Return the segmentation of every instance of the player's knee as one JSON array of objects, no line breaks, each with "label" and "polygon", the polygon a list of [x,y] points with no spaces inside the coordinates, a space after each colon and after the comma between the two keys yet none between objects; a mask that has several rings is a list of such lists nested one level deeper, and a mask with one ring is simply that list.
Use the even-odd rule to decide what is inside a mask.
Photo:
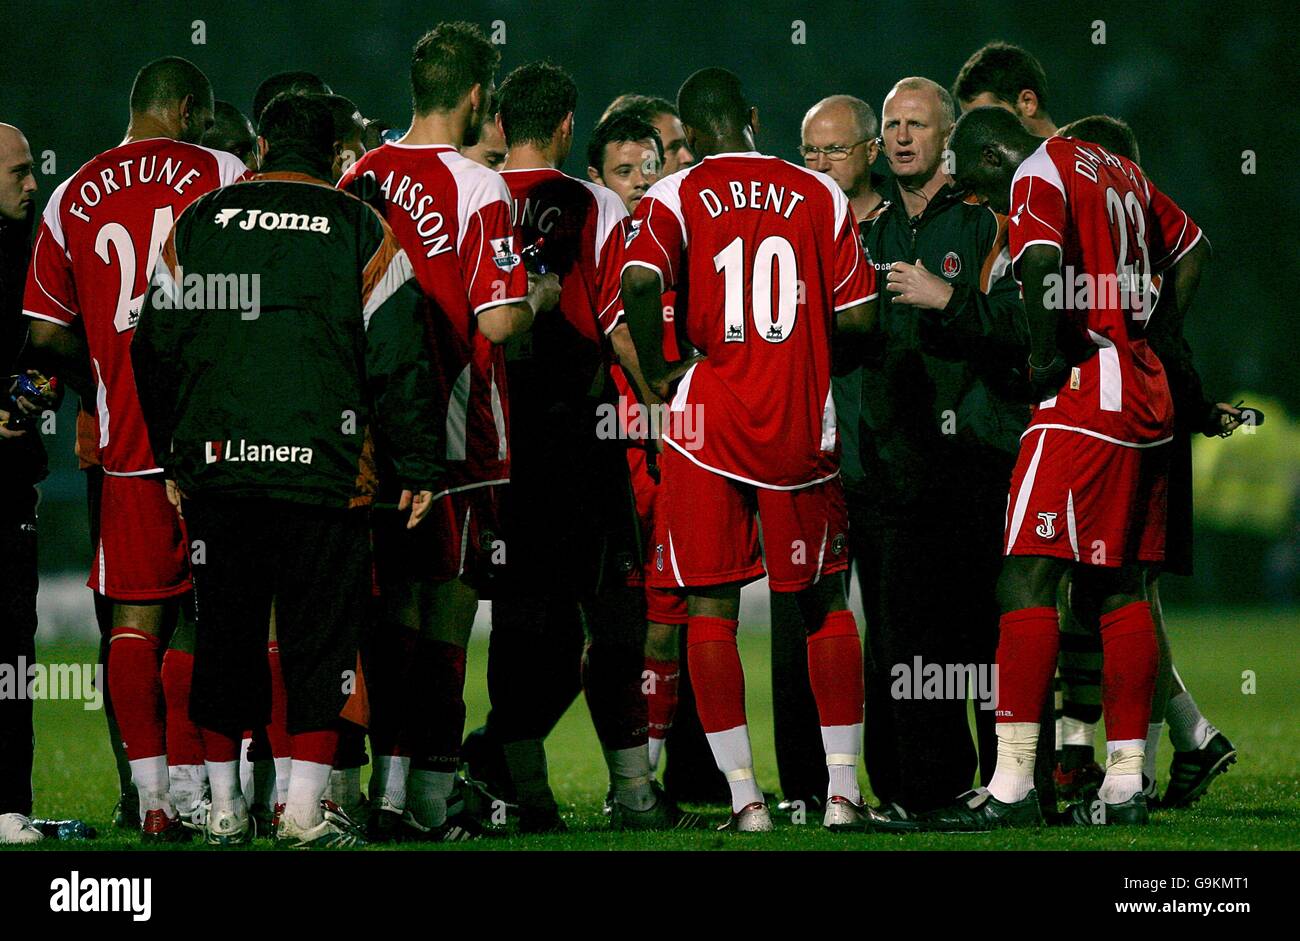
[{"label": "player's knee", "polygon": [[679,625],[650,622],[647,626],[647,634],[645,648],[645,655],[650,658],[660,660],[676,660],[679,655]]},{"label": "player's knee", "polygon": [[1053,559],[1023,556],[1009,556],[1005,559],[997,584],[997,595],[1000,607],[1003,613],[1035,607],[1054,607],[1056,602],[1056,591],[1064,568]]},{"label": "player's knee", "polygon": [[1078,577],[1079,586],[1094,600],[1098,614],[1116,610],[1129,604],[1148,600],[1144,570],[1141,566],[1132,565],[1111,569],[1094,568]]}]

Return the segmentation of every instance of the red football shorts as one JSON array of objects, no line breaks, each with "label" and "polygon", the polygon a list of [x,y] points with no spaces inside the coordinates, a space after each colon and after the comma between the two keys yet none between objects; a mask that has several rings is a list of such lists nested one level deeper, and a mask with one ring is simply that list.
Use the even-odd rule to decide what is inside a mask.
[{"label": "red football shorts", "polygon": [[391,579],[434,581],[445,581],[459,577],[471,583],[504,563],[504,547],[500,538],[498,486],[486,486],[444,494],[436,500],[426,516],[414,530],[405,529],[410,511],[376,513],[374,525],[374,544],[377,579],[381,587]]},{"label": "red football shorts", "polygon": [[114,600],[127,603],[159,602],[188,592],[192,587],[184,526],[175,508],[167,499],[164,478],[160,475],[122,477],[106,474],[103,481],[100,515],[99,542],[95,549],[88,585],[96,592]]},{"label": "red football shorts", "polygon": [[1031,428],[1022,438],[1008,500],[1004,554],[1055,557],[1091,565],[1117,567],[1129,562],[1158,562],[1164,559],[1167,488],[1167,448],[1160,446],[1145,448],[1125,446],[1075,431]]},{"label": "red football shorts", "polygon": [[641,448],[629,448],[627,452],[632,486],[645,546],[645,565],[643,573],[634,573],[628,577],[628,585],[643,585],[648,622],[675,625],[687,624],[687,606],[684,594],[650,584],[649,577],[655,559],[656,545],[664,541],[663,514],[655,512],[661,485],[651,476],[648,466],[648,452]]},{"label": "red football shorts", "polygon": [[663,528],[652,549],[649,571],[649,584],[661,587],[699,587],[751,581],[766,573],[773,591],[799,591],[827,576],[843,572],[848,566],[847,536],[848,518],[842,483],[839,477],[796,490],[777,490],[746,484],[703,469],[670,446],[660,456],[662,483],[655,510],[663,517]]}]

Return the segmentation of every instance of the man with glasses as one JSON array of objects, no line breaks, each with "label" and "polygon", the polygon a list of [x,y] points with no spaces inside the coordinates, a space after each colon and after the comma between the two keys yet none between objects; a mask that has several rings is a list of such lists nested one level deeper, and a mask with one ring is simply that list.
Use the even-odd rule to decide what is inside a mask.
[{"label": "man with glasses", "polygon": [[[809,680],[804,622],[791,596],[773,591],[770,595],[774,732],[778,773],[783,800],[776,809],[789,813],[820,810],[827,784],[817,712]],[[873,109],[863,100],[847,95],[833,95],[813,104],[802,121],[800,153],[807,169],[828,175],[848,198],[850,209],[861,232],[885,203],[879,192],[886,180],[871,170],[879,154],[879,122]],[[844,482],[851,527],[860,531],[868,525],[860,513],[871,505],[863,491],[863,469],[857,450],[862,378],[859,366],[846,375],[834,377],[832,385],[841,442],[841,475]],[[850,541],[851,561],[872,571],[879,567],[871,561],[870,544],[857,545]],[[864,598],[869,612],[872,600]]]},{"label": "man with glasses", "polygon": [[[885,202],[864,230],[865,247],[883,278],[880,348],[870,353],[863,376],[859,439],[864,501],[850,521],[854,542],[865,551],[859,571],[867,613],[865,755],[872,788],[887,815],[899,818],[940,805],[971,786],[977,764],[967,720],[967,696],[975,698],[981,775],[990,775],[995,751],[992,673],[999,613],[994,591],[999,568],[1006,488],[1029,408],[1011,400],[1007,378],[1027,350],[1024,316],[1005,250],[1005,220],[955,187],[943,168],[944,143],[956,116],[951,94],[931,80],[913,77],[897,82],[881,109],[883,148],[894,178],[884,192]],[[955,677],[958,665],[975,667],[960,674],[964,680],[986,678],[975,690],[966,682],[936,689],[922,681],[936,669]]]}]

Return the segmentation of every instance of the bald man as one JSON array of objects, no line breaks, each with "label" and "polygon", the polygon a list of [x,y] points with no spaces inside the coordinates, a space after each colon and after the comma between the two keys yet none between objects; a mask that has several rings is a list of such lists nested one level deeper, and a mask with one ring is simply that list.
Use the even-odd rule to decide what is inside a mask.
[{"label": "bald man", "polygon": [[[789,813],[820,808],[827,781],[825,766],[813,760],[822,751],[816,707],[809,681],[803,620],[791,597],[777,592],[770,593],[774,732],[776,757],[782,797],[778,810]],[[850,95],[838,94],[823,99],[812,106],[802,120],[799,152],[807,169],[829,176],[846,196],[861,231],[885,202],[879,191],[886,179],[872,170],[879,155],[879,120],[869,103]],[[860,367],[832,379],[838,428],[842,443],[841,470],[851,519],[865,501],[861,491],[864,476],[859,455],[858,432],[862,378]],[[861,555],[865,544],[850,542],[850,553],[853,563],[874,566]]]},{"label": "bald man", "polygon": [[[35,484],[46,476],[46,455],[38,430],[11,427],[22,416],[14,412],[33,413],[58,405],[22,400],[16,409],[8,393],[0,398],[0,543],[0,569],[7,573],[0,583],[0,670],[22,677],[35,659],[37,573]],[[0,123],[0,365],[4,378],[24,370],[21,357],[28,329],[21,315],[23,289],[29,260],[37,185],[33,172],[33,158],[27,140],[18,128]],[[31,698],[0,697],[0,845],[33,843],[41,840],[41,832],[31,825],[33,737]],[[5,388],[13,392],[8,379]]]},{"label": "bald man", "polygon": [[800,152],[806,167],[814,171],[828,174],[848,197],[855,219],[861,222],[884,201],[877,189],[884,179],[871,171],[880,153],[879,122],[871,106],[861,99],[847,95],[834,95],[823,99],[809,109],[802,122]]},{"label": "bald man", "polygon": [[[1006,220],[968,198],[944,173],[944,146],[957,110],[948,91],[930,79],[909,76],[893,86],[882,106],[883,149],[893,175],[883,205],[864,229],[864,244],[884,283],[881,316],[883,342],[863,371],[860,443],[865,498],[850,521],[855,543],[869,554],[860,569],[868,626],[866,653],[866,765],[872,786],[886,813],[900,818],[934,807],[971,786],[978,762],[967,721],[967,698],[975,699],[981,773],[990,772],[995,748],[990,681],[997,636],[998,609],[995,594],[1006,487],[1029,409],[1011,400],[1002,382],[1026,348],[1023,313],[1004,249]],[[922,686],[926,669],[973,665],[968,677],[985,677],[984,689],[955,684],[938,691]]]}]

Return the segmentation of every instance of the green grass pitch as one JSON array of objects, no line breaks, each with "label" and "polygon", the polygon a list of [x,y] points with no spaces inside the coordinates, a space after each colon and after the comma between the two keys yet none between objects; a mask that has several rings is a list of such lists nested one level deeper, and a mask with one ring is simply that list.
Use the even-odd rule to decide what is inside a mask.
[{"label": "green grass pitch", "polygon": [[[706,832],[615,834],[608,832],[600,807],[606,785],[604,765],[584,702],[575,703],[547,744],[552,782],[571,830],[569,834],[485,839],[434,851],[525,850],[849,849],[856,850],[973,849],[1107,849],[1144,850],[1293,849],[1300,844],[1300,776],[1295,753],[1300,724],[1300,612],[1226,609],[1169,611],[1175,663],[1206,716],[1227,733],[1239,750],[1238,763],[1190,810],[1156,812],[1149,828],[1137,829],[1012,831],[995,834],[906,836],[874,834],[834,835],[821,830],[819,817],[800,826],[778,817],[775,833],[737,836]],[[136,836],[112,830],[108,822],[116,797],[116,780],[101,712],[83,710],[81,702],[36,702],[36,813],[43,816],[83,818],[99,828],[100,838],[84,845],[45,841],[40,848],[131,849],[138,845]],[[766,626],[750,625],[741,631],[741,650],[747,674],[749,718],[760,785],[776,788]],[[470,647],[467,691],[468,729],[480,724],[487,711],[485,680],[486,636],[476,635]],[[44,644],[38,649],[42,661],[88,662],[95,650],[85,644]],[[1159,762],[1163,790],[1171,749],[1166,736]],[[722,822],[723,808],[702,808]],[[258,840],[252,848],[270,848],[270,841]]]}]

